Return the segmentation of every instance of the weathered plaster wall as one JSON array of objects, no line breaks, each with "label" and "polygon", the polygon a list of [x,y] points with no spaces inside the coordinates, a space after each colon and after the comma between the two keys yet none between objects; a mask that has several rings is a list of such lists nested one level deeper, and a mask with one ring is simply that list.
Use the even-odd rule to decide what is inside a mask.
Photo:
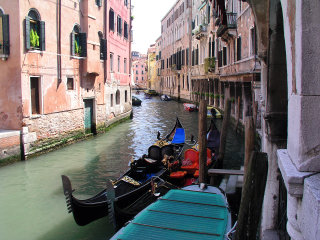
[{"label": "weathered plaster wall", "polygon": [[19,8],[19,1],[17,0],[14,1],[0,0],[0,6],[3,10],[5,14],[9,14],[9,20],[10,48],[10,54],[8,60],[0,60],[0,86],[1,84],[0,93],[0,129],[13,129],[17,130],[21,128],[22,124],[22,107],[21,84],[20,70],[21,70],[19,63],[20,61],[20,44],[19,31],[22,26],[19,20],[19,12],[15,11]]}]

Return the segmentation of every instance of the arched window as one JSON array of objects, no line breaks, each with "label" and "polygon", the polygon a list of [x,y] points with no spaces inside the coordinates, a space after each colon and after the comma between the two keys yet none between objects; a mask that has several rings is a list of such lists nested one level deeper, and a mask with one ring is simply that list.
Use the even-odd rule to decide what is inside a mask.
[{"label": "arched window", "polygon": [[30,10],[27,17],[26,15],[25,22],[25,42],[26,48],[27,50],[32,49],[37,49],[43,51],[45,50],[45,22],[41,21],[39,12],[35,9],[30,9]]},{"label": "arched window", "polygon": [[4,11],[0,8],[0,16],[3,16],[4,15]]},{"label": "arched window", "polygon": [[120,90],[117,90],[116,93],[116,105],[119,105],[120,103]]},{"label": "arched window", "polygon": [[81,30],[80,26],[77,24],[75,24],[71,33],[71,46],[70,44],[71,50],[71,55],[74,56],[86,57],[87,55],[87,46],[86,33],[82,33]]}]

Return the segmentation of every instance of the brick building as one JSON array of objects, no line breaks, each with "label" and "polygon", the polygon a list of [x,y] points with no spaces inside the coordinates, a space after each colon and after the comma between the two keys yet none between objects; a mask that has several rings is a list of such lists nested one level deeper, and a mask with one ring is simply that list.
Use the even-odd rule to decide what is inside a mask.
[{"label": "brick building", "polygon": [[0,0],[0,13],[1,17],[0,32],[1,57],[3,61],[0,67],[1,74],[0,79],[2,87],[0,91],[0,129],[22,131],[25,155],[31,154],[35,151],[33,147],[39,146],[39,140],[58,137],[80,131],[95,132],[100,128],[105,126],[115,119],[126,115],[131,112],[130,84],[130,38],[131,20],[130,16],[131,6],[130,1],[109,0],[105,1],[98,0],[94,1],[60,0],[55,2],[49,1],[32,0],[28,1],[16,0],[10,1]]}]

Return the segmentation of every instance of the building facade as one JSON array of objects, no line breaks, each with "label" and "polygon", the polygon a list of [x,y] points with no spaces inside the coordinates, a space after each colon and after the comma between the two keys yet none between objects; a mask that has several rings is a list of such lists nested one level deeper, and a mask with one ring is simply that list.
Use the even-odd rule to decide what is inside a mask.
[{"label": "building facade", "polygon": [[146,89],[147,87],[147,70],[146,72],[147,67],[146,62],[147,64],[147,56],[146,54],[142,54],[138,53],[134,55],[132,55],[132,77],[134,84],[134,88],[141,89]]},{"label": "building facade", "polygon": [[156,56],[156,48],[155,44],[153,44],[148,48],[147,55],[147,79],[148,83],[147,84],[147,88],[150,89],[155,90],[156,88],[157,73]]},{"label": "building facade", "polygon": [[12,1],[0,0],[1,27],[0,42],[3,47],[1,54],[3,60],[0,69],[2,73],[0,79],[2,87],[0,91],[1,113],[0,129],[11,130],[19,130],[23,133],[24,154],[33,154],[33,147],[45,139],[59,137],[63,135],[78,131],[95,132],[101,127],[108,125],[108,121],[131,112],[130,84],[130,29],[131,21],[130,17],[131,5],[130,1],[104,1],[99,0],[93,1],[60,0],[56,2],[35,0],[25,1],[16,0]]}]

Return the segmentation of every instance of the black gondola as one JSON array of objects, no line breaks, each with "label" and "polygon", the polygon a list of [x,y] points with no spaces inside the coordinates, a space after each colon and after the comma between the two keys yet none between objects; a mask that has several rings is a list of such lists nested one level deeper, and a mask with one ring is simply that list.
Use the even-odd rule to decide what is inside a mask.
[{"label": "black gondola", "polygon": [[[112,203],[114,206],[114,213],[112,217],[119,219],[120,222],[126,221],[125,212],[129,218],[133,215],[129,213],[135,213],[150,204],[147,200],[144,204],[135,204],[138,199],[152,189],[152,179],[166,179],[168,174],[167,170],[161,162],[161,161],[165,155],[169,156],[175,159],[180,157],[185,139],[185,135],[184,130],[178,118],[177,118],[175,126],[169,134],[164,138],[159,140],[156,144],[149,147],[148,154],[133,162],[129,170],[119,178],[110,186],[91,198],[83,200],[78,199],[74,197],[71,182],[67,176],[62,175],[63,190],[66,197],[67,208],[69,213],[72,212],[75,220],[78,225],[83,226],[91,222],[108,215],[108,207],[111,211],[107,195],[113,199]],[[163,185],[167,188],[166,183],[155,184],[162,189]],[[152,196],[149,201],[154,198]],[[117,217],[118,212],[120,217]]]}]

